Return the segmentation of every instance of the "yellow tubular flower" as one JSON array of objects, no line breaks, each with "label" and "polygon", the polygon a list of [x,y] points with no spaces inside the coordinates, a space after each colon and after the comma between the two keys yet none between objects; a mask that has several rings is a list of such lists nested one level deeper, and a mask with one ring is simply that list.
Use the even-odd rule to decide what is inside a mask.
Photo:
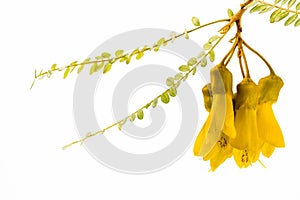
[{"label": "yellow tubular flower", "polygon": [[272,108],[272,104],[276,102],[278,98],[280,90],[284,84],[280,77],[275,75],[271,75],[260,79],[258,86],[259,86],[259,99],[257,109],[257,124],[258,128],[259,136],[264,142],[269,143],[262,149],[263,153],[266,157],[270,157],[273,151],[271,146],[278,147],[284,147],[285,144],[281,129],[274,115]]},{"label": "yellow tubular flower", "polygon": [[237,134],[236,138],[232,139],[230,143],[233,147],[237,149],[234,153],[235,160],[238,166],[242,166],[247,167],[249,161],[251,165],[251,163],[257,161],[261,148],[263,144],[258,135],[257,123],[256,112],[256,108],[258,100],[258,86],[249,78],[245,78],[237,87],[237,93],[235,101],[236,112],[235,121],[235,126]]},{"label": "yellow tubular flower", "polygon": [[222,132],[231,138],[235,138],[236,134],[234,126],[234,114],[232,100],[232,75],[230,71],[226,67],[220,64],[211,69],[210,73],[211,83],[211,87],[213,98],[211,109],[208,119],[209,119],[210,123],[206,122],[206,130],[208,127],[207,137],[204,139],[202,147],[199,154],[201,156],[206,156],[213,148],[217,142],[220,138]]},{"label": "yellow tubular flower", "polygon": [[[226,159],[232,156],[232,152],[233,148],[229,145],[229,137],[223,133],[222,132],[221,136],[212,149],[207,155],[203,158],[205,161],[210,160],[210,164],[212,172],[213,171],[215,171],[217,167],[221,165]],[[203,142],[207,135],[211,119],[211,115],[210,114],[198,135],[195,142],[194,147],[194,153],[195,157],[200,155],[200,150],[202,147]],[[204,86],[202,90],[203,95],[204,97],[204,101],[205,107],[208,112],[210,112],[212,104],[213,97],[211,95],[211,85],[209,84],[205,86]]]}]

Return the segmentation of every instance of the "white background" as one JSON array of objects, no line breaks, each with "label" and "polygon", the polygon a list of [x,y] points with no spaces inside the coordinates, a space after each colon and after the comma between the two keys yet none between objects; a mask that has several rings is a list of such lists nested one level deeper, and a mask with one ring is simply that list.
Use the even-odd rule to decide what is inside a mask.
[{"label": "white background", "polygon": [[[153,174],[143,175],[130,175],[118,173],[103,166],[96,161],[81,146],[76,146],[66,151],[61,151],[61,146],[77,137],[72,114],[72,99],[75,75],[71,76],[66,80],[61,79],[62,74],[38,82],[32,91],[29,90],[34,69],[46,68],[55,62],[63,65],[75,60],[83,59],[102,42],[114,35],[137,28],[164,28],[181,32],[185,28],[192,27],[190,20],[192,16],[198,16],[202,23],[226,17],[226,11],[229,6],[236,11],[240,2],[219,0],[203,1],[188,0],[182,1],[161,0],[143,1],[132,0],[122,1],[60,1],[56,0],[46,1],[0,1],[0,52],[1,68],[0,79],[1,83],[0,126],[1,141],[0,150],[0,199],[153,199],[221,199],[300,199],[300,192],[297,185],[300,178],[299,149],[299,69],[299,28],[285,27],[281,24],[268,24],[268,15],[245,14],[243,22],[244,38],[270,61],[278,75],[286,82],[278,102],[274,107],[275,113],[284,133],[287,148],[277,150],[271,159],[262,159],[267,169],[262,168],[258,163],[246,170],[240,170],[232,160],[227,162],[214,173],[208,173],[209,164],[192,156],[192,147],[178,162],[164,170]],[[259,77],[266,75],[267,71],[262,63],[249,55],[253,78],[256,82]],[[215,32],[204,31],[192,34],[191,38],[202,43]],[[229,47],[225,40],[217,51],[220,57]],[[234,72],[237,83],[240,79],[238,65],[228,67]]]}]

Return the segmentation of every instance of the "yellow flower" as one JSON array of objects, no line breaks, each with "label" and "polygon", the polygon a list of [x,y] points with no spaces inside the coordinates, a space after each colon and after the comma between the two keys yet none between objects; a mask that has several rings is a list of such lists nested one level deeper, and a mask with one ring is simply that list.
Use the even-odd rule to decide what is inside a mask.
[{"label": "yellow flower", "polygon": [[236,136],[234,125],[234,114],[232,100],[232,75],[230,71],[224,66],[220,64],[211,69],[210,73],[211,83],[211,88],[213,99],[212,98],[211,109],[208,118],[199,134],[203,134],[204,139],[201,141],[201,145],[197,145],[198,149],[200,146],[201,148],[197,150],[197,156],[206,156],[213,148],[217,142],[220,138],[221,134],[223,133],[232,138]]},{"label": "yellow flower", "polygon": [[211,170],[213,171],[219,166],[228,158],[232,156],[233,148],[229,144],[229,139],[236,136],[234,125],[234,113],[232,99],[233,96],[232,91],[232,75],[226,67],[222,65],[218,65],[211,69],[211,84],[206,85],[202,90],[204,98],[204,102],[206,110],[210,112],[208,117],[197,137],[194,146],[194,156],[203,156],[203,159],[207,161],[208,159],[210,162]]},{"label": "yellow flower", "polygon": [[237,92],[235,102],[236,113],[235,120],[235,126],[237,135],[236,138],[230,140],[230,144],[235,148],[234,155],[235,160],[238,166],[246,167],[253,162],[257,161],[261,148],[263,144],[258,135],[256,108],[258,100],[258,86],[249,78],[245,78],[237,87]]},{"label": "yellow flower", "polygon": [[280,90],[283,86],[283,82],[280,77],[275,75],[271,75],[260,79],[258,86],[259,86],[259,97],[257,109],[257,123],[259,136],[263,141],[267,143],[263,149],[263,153],[266,157],[270,157],[274,149],[272,151],[272,147],[284,147],[285,144],[281,129],[274,115],[272,108],[272,104],[276,102],[278,98]]},{"label": "yellow flower", "polygon": [[[229,137],[223,133],[221,133],[221,135],[219,139],[215,144],[210,152],[203,158],[205,161],[210,160],[210,162],[211,170],[214,171],[219,166],[228,158],[232,156],[232,148],[229,144]],[[195,157],[200,155],[200,151],[203,144],[204,139],[206,138],[211,120],[211,115],[209,115],[206,121],[198,135],[195,142],[194,147],[194,153]],[[204,102],[206,110],[209,112],[211,111],[212,101],[213,99],[211,91],[211,84],[207,84],[207,85],[203,87],[202,91],[204,98]]]}]

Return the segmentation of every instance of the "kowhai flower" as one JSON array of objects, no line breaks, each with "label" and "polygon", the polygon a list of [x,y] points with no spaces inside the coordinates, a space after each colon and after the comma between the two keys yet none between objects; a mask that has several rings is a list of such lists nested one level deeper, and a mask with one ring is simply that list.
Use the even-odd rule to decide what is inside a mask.
[{"label": "kowhai flower", "polygon": [[[219,166],[228,158],[232,157],[232,148],[229,144],[229,137],[222,132],[220,137],[211,150],[207,155],[202,158],[206,161],[210,161],[211,170],[214,171]],[[196,140],[194,147],[194,155],[198,156],[204,140],[207,135],[211,119],[211,115],[209,115],[209,116],[201,130]],[[210,113],[211,109],[213,98],[211,91],[211,84],[207,84],[209,85],[204,86],[202,90],[203,95],[204,99],[205,108]]]},{"label": "kowhai flower", "polygon": [[277,101],[280,91],[284,84],[281,78],[273,74],[259,80],[258,87],[259,85],[259,96],[257,108],[257,122],[259,137],[263,140],[264,144],[262,150],[262,154],[267,157],[271,156],[276,146],[277,147],[284,147],[285,143],[281,129],[276,119],[273,111],[272,106]]},{"label": "kowhai flower", "polygon": [[237,92],[235,100],[235,109],[236,113],[235,120],[235,127],[237,135],[236,138],[230,140],[230,144],[237,150],[234,150],[234,157],[236,162],[238,166],[242,167],[246,167],[258,160],[259,154],[263,144],[262,140],[259,137],[257,124],[257,120],[256,109],[258,101],[258,86],[249,78],[244,78],[241,83],[237,84]]},{"label": "kowhai flower", "polygon": [[197,137],[194,146],[194,156],[203,156],[203,160],[210,160],[211,169],[213,171],[228,158],[232,156],[232,148],[229,144],[229,138],[236,136],[234,125],[234,115],[232,99],[232,74],[224,65],[218,65],[211,69],[211,84],[206,85],[202,90],[204,98],[204,102],[206,110],[210,113],[207,119]]}]

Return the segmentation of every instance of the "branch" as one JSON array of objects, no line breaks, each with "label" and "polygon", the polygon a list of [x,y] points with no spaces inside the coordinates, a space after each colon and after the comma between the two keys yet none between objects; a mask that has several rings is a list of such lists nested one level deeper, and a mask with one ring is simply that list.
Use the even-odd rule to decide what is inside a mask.
[{"label": "branch", "polygon": [[95,57],[95,60],[92,60],[89,58],[80,63],[76,61],[71,62],[68,66],[59,67],[55,64],[52,65],[51,68],[46,71],[42,69],[37,75],[37,71],[35,69],[34,79],[30,89],[33,87],[36,80],[44,78],[46,75],[49,79],[52,76],[53,72],[64,71],[64,78],[68,77],[68,74],[72,72],[77,68],[77,72],[80,73],[85,65],[92,64],[90,71],[90,74],[94,73],[98,71],[103,68],[103,73],[107,73],[111,68],[113,63],[117,62],[115,61],[126,62],[126,65],[130,63],[132,56],[136,56],[137,61],[144,55],[144,52],[153,50],[158,51],[161,45],[166,46],[170,42],[174,42],[175,39],[185,36],[188,38],[188,34],[195,31],[200,29],[217,23],[224,22],[228,22],[230,19],[221,19],[202,25],[190,30],[185,30],[183,33],[176,35],[176,33],[169,35],[171,36],[167,39],[162,38],[157,41],[158,42],[151,47],[146,45],[142,48],[138,48],[130,52],[123,54],[124,50],[117,50],[115,53],[116,56],[111,58],[110,54],[106,52],[103,52],[102,55]]}]

